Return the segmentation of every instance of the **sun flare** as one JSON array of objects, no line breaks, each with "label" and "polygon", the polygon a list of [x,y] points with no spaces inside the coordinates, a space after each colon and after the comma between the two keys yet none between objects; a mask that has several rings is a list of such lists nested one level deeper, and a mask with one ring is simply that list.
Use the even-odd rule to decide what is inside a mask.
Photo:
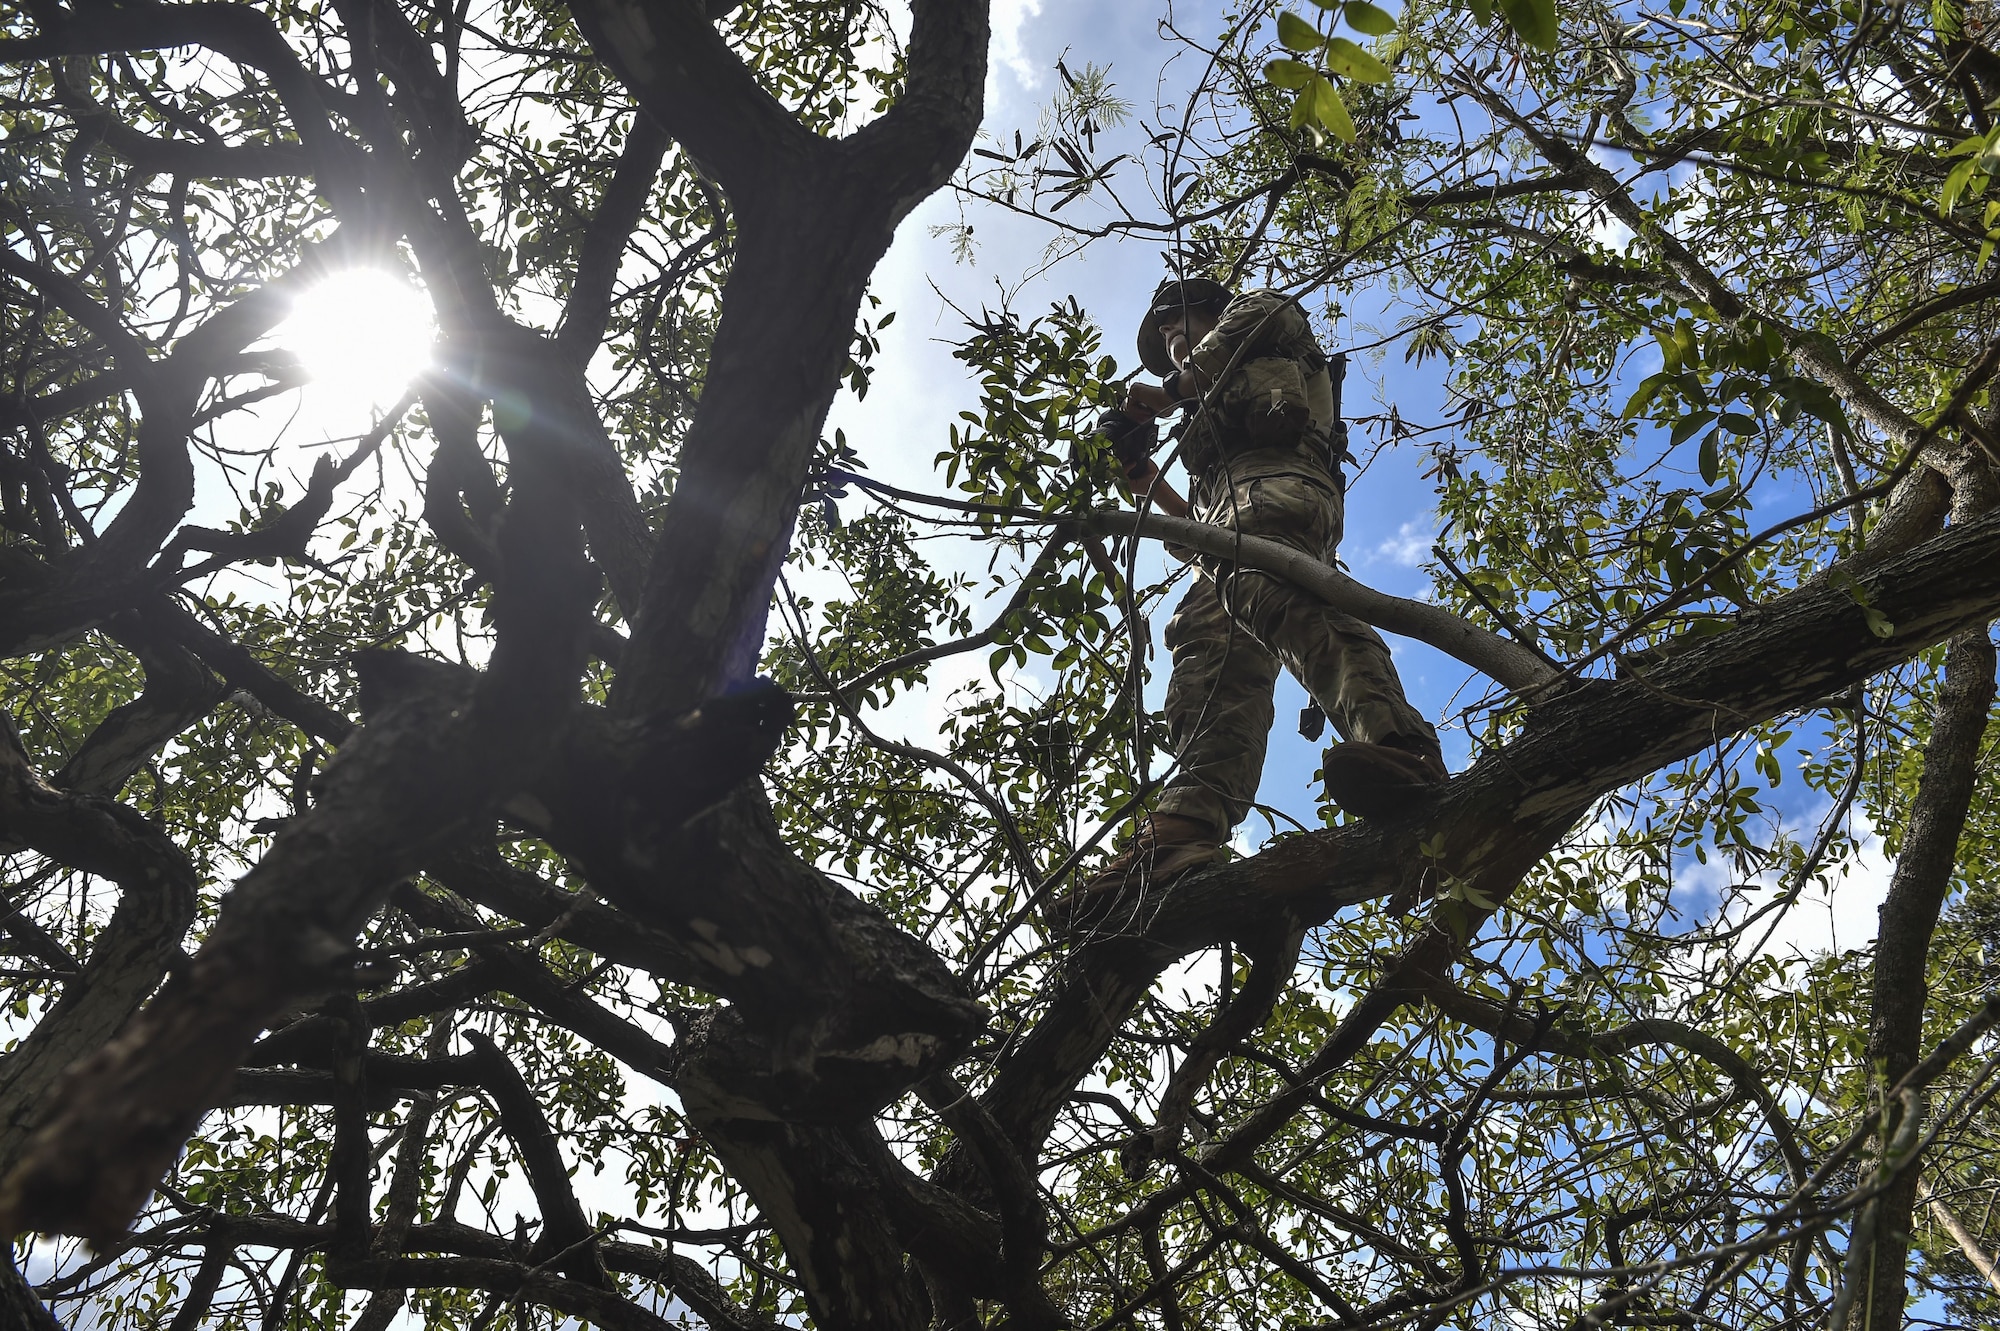
[{"label": "sun flare", "polygon": [[278,343],[296,355],[314,385],[379,406],[390,404],[429,363],[435,329],[429,302],[416,287],[398,275],[380,269],[358,268],[335,273],[297,298],[290,316],[276,331]]}]

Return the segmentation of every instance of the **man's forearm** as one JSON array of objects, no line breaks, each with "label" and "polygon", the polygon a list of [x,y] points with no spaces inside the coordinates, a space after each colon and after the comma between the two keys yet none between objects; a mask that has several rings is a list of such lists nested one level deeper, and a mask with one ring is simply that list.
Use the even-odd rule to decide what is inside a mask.
[{"label": "man's forearm", "polygon": [[1150,502],[1153,507],[1171,516],[1186,518],[1192,516],[1191,506],[1165,478],[1156,465],[1149,458],[1144,468],[1127,471],[1127,481],[1137,502]]}]

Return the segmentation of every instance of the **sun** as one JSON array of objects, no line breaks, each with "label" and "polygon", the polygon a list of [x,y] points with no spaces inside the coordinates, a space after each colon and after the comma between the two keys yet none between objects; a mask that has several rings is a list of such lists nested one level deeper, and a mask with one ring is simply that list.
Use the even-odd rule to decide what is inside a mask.
[{"label": "sun", "polygon": [[334,273],[296,298],[291,315],[274,331],[278,344],[296,355],[313,384],[353,401],[358,399],[377,407],[391,404],[430,362],[435,327],[429,301],[408,279],[382,269],[356,268]]}]

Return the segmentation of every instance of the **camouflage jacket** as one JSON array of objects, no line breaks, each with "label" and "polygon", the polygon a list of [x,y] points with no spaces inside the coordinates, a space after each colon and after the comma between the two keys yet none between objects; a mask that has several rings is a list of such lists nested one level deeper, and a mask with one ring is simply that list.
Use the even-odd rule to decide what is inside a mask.
[{"label": "camouflage jacket", "polygon": [[1232,298],[1215,327],[1192,349],[1191,362],[1212,387],[1205,400],[1216,401],[1227,394],[1224,374],[1241,375],[1245,364],[1260,357],[1282,357],[1298,361],[1306,379],[1312,416],[1312,431],[1296,447],[1270,448],[1252,443],[1233,422],[1196,405],[1177,432],[1182,438],[1182,455],[1196,492],[1266,476],[1299,474],[1338,488],[1338,481],[1330,469],[1327,442],[1336,430],[1331,382],[1325,373],[1326,358],[1315,340],[1308,320],[1295,301],[1274,290],[1254,290]]}]

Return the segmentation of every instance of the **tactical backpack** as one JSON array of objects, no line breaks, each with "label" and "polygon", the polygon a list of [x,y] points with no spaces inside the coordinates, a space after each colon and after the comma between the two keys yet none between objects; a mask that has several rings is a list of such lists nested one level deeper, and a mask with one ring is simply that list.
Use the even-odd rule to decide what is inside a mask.
[{"label": "tactical backpack", "polygon": [[[1182,448],[1191,473],[1202,473],[1240,451],[1303,447],[1321,455],[1335,475],[1345,450],[1340,441],[1339,389],[1331,371],[1336,368],[1312,341],[1273,350],[1292,354],[1268,354],[1244,361],[1206,404],[1190,414]],[[1327,422],[1322,429],[1315,426],[1321,417]],[[1344,356],[1335,359],[1344,370]]]},{"label": "tactical backpack", "polygon": [[1300,360],[1285,356],[1264,356],[1246,361],[1223,387],[1217,407],[1225,422],[1235,424],[1252,448],[1281,448],[1295,446],[1314,423],[1305,374]]}]

